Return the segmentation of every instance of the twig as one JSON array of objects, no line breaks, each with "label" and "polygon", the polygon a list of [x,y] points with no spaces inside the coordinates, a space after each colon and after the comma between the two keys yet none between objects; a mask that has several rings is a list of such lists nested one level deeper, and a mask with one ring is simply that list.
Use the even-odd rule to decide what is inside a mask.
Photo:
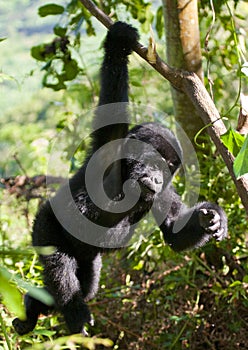
[{"label": "twig", "polygon": [[26,175],[19,175],[15,177],[0,178],[0,182],[10,194],[14,194],[18,197],[24,197],[29,200],[33,198],[43,198],[40,193],[36,191],[41,188],[46,188],[48,185],[50,190],[52,190],[52,186],[50,185],[63,184],[66,179],[61,177],[48,176],[42,175],[38,175],[33,177],[29,177]]},{"label": "twig", "polygon": [[26,170],[25,170],[20,161],[17,155],[17,154],[16,152],[13,156],[13,157],[20,168],[24,174],[26,177],[27,175]]},{"label": "twig", "polygon": [[[237,179],[233,171],[233,164],[234,158],[232,155],[224,145],[220,139],[220,136],[226,132],[226,128],[210,96],[202,83],[196,74],[176,69],[169,66],[156,54],[156,63],[149,62],[147,58],[147,48],[142,45],[143,44],[138,43],[135,51],[166,79],[173,85],[173,87],[185,93],[191,100],[207,128],[209,135],[217,148],[223,159],[235,184],[237,190],[247,214],[248,216],[248,179],[244,177]],[[80,0],[81,2],[89,11],[94,16],[105,26],[109,28],[113,23],[111,19],[90,0]]]}]

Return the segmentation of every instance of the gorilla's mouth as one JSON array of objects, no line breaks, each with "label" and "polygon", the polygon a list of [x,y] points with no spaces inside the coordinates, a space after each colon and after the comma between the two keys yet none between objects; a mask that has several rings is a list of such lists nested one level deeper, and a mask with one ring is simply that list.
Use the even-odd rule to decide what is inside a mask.
[{"label": "gorilla's mouth", "polygon": [[147,193],[155,195],[155,194],[160,192],[162,188],[162,182],[159,182],[155,180],[150,178],[151,177],[144,177],[139,180],[139,183],[141,190],[142,193]]},{"label": "gorilla's mouth", "polygon": [[148,193],[154,194],[156,193],[155,189],[150,187],[150,185],[142,182],[140,183],[142,194],[143,192]]},{"label": "gorilla's mouth", "polygon": [[141,191],[141,196],[144,197],[148,197],[146,196],[153,198],[156,193],[156,192],[155,188],[151,186],[151,183],[143,181],[140,181],[139,183]]}]

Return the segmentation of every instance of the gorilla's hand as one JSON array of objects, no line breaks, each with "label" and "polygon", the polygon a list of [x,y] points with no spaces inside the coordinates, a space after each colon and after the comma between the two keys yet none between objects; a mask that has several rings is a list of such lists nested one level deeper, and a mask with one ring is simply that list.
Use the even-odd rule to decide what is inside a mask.
[{"label": "gorilla's hand", "polygon": [[217,206],[213,208],[201,208],[199,211],[199,221],[200,225],[205,231],[207,233],[213,236],[217,241],[221,241],[223,239],[227,236],[227,219],[225,214],[222,209]]}]

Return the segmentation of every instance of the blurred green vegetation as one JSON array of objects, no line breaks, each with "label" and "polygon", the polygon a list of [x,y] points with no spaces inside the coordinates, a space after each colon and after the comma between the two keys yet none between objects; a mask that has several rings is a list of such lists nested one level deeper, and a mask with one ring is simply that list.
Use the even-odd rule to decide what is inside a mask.
[{"label": "blurred green vegetation", "polygon": [[[38,17],[38,7],[45,5],[47,1],[11,0],[0,3],[0,37],[7,39],[0,42],[0,104],[1,108],[0,129],[0,175],[4,178],[13,177],[14,184],[6,189],[6,184],[2,183],[0,191],[1,210],[0,223],[0,254],[1,262],[0,281],[3,300],[0,316],[0,349],[15,349],[74,348],[75,344],[84,344],[84,348],[93,349],[95,344],[77,337],[69,338],[61,315],[42,316],[34,332],[21,337],[14,333],[11,323],[16,314],[23,312],[14,304],[27,288],[18,282],[17,277],[32,286],[42,287],[42,269],[31,246],[31,236],[32,222],[37,208],[47,195],[42,187],[38,193],[33,193],[32,184],[22,185],[20,175],[29,178],[46,173],[50,154],[58,137],[62,135],[61,164],[68,164],[68,171],[75,171],[82,161],[88,141],[87,137],[79,144],[77,152],[71,156],[75,146],[74,138],[78,133],[78,123],[84,130],[86,136],[90,129],[92,113],[87,113],[96,105],[99,91],[98,73],[102,56],[101,44],[106,31],[96,20],[88,18],[81,26],[79,43],[74,31],[70,32],[73,44],[70,49],[80,68],[75,79],[65,82],[66,89],[55,91],[41,87],[45,72],[44,63],[35,61],[30,55],[31,47],[54,41],[53,27],[57,24],[67,26],[68,18],[57,16]],[[206,156],[203,149],[199,148],[198,157],[202,165],[200,200],[206,199],[220,204],[226,211],[229,221],[229,239],[216,245],[212,244],[193,252],[177,254],[164,244],[159,230],[150,218],[143,220],[131,245],[126,249],[104,256],[102,275],[98,296],[89,304],[95,317],[95,326],[89,329],[90,334],[96,337],[96,349],[105,349],[104,345],[97,345],[97,338],[110,338],[114,344],[113,349],[227,349],[245,349],[247,338],[247,298],[248,282],[247,219],[236,190],[222,161],[212,146],[212,157]],[[212,87],[215,104],[225,118],[226,126],[236,127],[239,110],[239,87],[247,94],[247,77],[240,73],[240,47],[234,39],[232,19],[242,46],[242,55],[247,56],[247,2],[239,0],[236,10],[230,2],[235,17],[231,17],[224,1],[218,1],[216,8],[216,20],[210,32],[207,51],[203,49],[207,88]],[[173,114],[169,83],[149,67],[134,54],[130,60],[130,100],[139,106],[148,105],[169,115]],[[138,1],[124,2],[117,1],[112,4],[114,9],[113,16],[136,24],[137,28],[142,28],[141,42],[148,43],[149,22],[153,23],[161,36],[162,27],[160,2],[156,1],[151,8]],[[200,1],[200,17],[202,48],[213,19],[208,1]],[[175,180],[175,186],[185,200],[190,194],[185,192],[185,185],[179,173]],[[163,37],[156,39],[158,52],[164,57]],[[48,174],[64,176],[59,168]],[[135,121],[144,120],[137,112]],[[74,6],[78,6],[77,0],[72,2]],[[95,31],[95,36],[87,36]],[[195,169],[190,169],[193,177]],[[61,5],[61,1],[52,1]]]}]

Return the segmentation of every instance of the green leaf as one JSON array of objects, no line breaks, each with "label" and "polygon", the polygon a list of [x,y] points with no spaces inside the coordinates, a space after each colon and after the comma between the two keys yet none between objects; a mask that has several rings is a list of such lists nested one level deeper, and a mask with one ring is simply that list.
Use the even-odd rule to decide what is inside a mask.
[{"label": "green leaf", "polygon": [[164,28],[163,17],[163,8],[164,7],[160,6],[157,11],[156,14],[156,28],[158,35],[159,38],[161,38],[163,33]]},{"label": "green leaf", "polygon": [[133,86],[137,87],[141,87],[144,85],[142,83],[136,80],[137,81],[133,80],[129,82],[131,83],[130,84]]},{"label": "green leaf", "polygon": [[232,288],[238,286],[242,286],[242,282],[238,280],[236,281],[235,281],[228,286]]},{"label": "green leaf", "polygon": [[34,332],[34,334],[39,335],[45,336],[47,337],[51,337],[56,334],[56,331],[52,331],[44,329],[35,329]]},{"label": "green leaf", "polygon": [[91,22],[92,21],[87,21],[86,24],[86,31],[88,36],[94,36],[96,35],[95,30]]},{"label": "green leaf", "polygon": [[38,13],[40,17],[45,17],[49,15],[55,15],[62,14],[64,11],[65,10],[64,7],[56,4],[48,4],[43,6],[42,6],[38,9]]},{"label": "green leaf", "polygon": [[76,61],[77,60],[71,59],[70,60],[66,60],[64,64],[65,78],[65,80],[72,80],[77,76],[78,72],[78,65]]},{"label": "green leaf", "polygon": [[31,56],[37,60],[41,61],[45,61],[44,48],[45,48],[44,44],[40,44],[42,45],[38,45],[31,48]]},{"label": "green leaf", "polygon": [[234,129],[230,128],[225,134],[221,135],[221,139],[223,143],[234,156],[236,157],[240,150],[244,142],[244,136],[240,134],[236,131]]},{"label": "green leaf", "polygon": [[25,310],[22,302],[22,298],[21,294],[16,285],[15,285],[10,282],[12,277],[10,273],[5,269],[2,266],[0,269],[0,293],[3,297],[3,301],[4,303],[10,311],[14,313],[21,319],[25,319]]},{"label": "green leaf", "polygon": [[4,301],[9,310],[15,313],[19,318],[24,319],[25,317],[25,312],[22,301],[22,297],[20,292],[17,287],[16,284],[20,287],[27,290],[31,296],[41,301],[47,305],[53,305],[54,301],[53,297],[43,288],[35,287],[24,281],[16,276],[12,276],[12,275],[8,270],[3,267],[0,267],[0,294],[2,294]]},{"label": "green leaf", "polygon": [[233,167],[235,175],[237,178],[240,177],[245,174],[248,173],[248,134],[247,136],[240,151],[237,156],[234,162],[234,166]]},{"label": "green leaf", "polygon": [[245,277],[244,275],[243,281],[244,283],[248,283],[248,275],[246,275]]},{"label": "green leaf", "polygon": [[62,27],[58,25],[56,25],[53,29],[55,35],[59,36],[60,37],[64,37],[66,35],[67,29],[67,28]]},{"label": "green leaf", "polygon": [[54,304],[54,300],[52,296],[43,288],[33,286],[19,278],[15,276],[14,279],[17,284],[22,288],[27,290],[31,296],[38,300],[39,300],[47,305],[52,305]]},{"label": "green leaf", "polygon": [[133,267],[133,269],[138,271],[142,269],[144,266],[144,260],[140,260],[137,265]]}]

